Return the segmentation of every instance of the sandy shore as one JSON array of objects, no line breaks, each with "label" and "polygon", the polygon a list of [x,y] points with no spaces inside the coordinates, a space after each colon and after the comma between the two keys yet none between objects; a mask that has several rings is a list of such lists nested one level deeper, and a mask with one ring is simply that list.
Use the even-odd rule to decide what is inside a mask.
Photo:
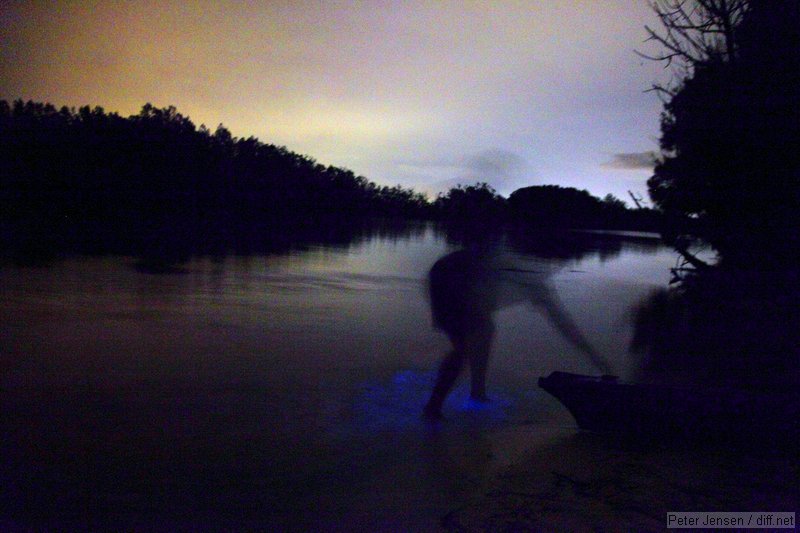
[{"label": "sandy shore", "polygon": [[697,447],[689,448],[678,446],[638,449],[600,436],[575,431],[566,433],[550,445],[527,451],[522,460],[494,478],[484,496],[451,511],[441,521],[445,529],[453,531],[662,531],[666,526],[666,514],[670,511],[759,511],[796,512],[800,506],[800,470],[796,453],[746,452]]}]

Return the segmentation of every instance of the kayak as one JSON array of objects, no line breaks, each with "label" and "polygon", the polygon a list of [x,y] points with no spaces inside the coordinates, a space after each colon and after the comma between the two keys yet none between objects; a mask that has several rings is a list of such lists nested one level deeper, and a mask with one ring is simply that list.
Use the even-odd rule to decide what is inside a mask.
[{"label": "kayak", "polygon": [[589,376],[564,372],[554,372],[538,379],[539,386],[559,400],[570,412],[581,429],[597,432],[619,434],[628,437],[668,440],[679,439],[718,441],[736,441],[741,443],[770,445],[788,443],[796,446],[800,438],[800,395],[796,389],[763,390],[627,383],[614,376]]}]

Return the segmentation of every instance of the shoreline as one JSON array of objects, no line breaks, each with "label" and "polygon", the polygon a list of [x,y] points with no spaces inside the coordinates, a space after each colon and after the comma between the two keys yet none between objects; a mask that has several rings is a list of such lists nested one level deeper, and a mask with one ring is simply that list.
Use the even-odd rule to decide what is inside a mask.
[{"label": "shoreline", "polygon": [[738,512],[745,511],[794,512],[800,503],[800,490],[794,481],[800,477],[800,465],[787,453],[776,457],[754,451],[744,453],[719,448],[685,448],[678,446],[637,449],[628,447],[609,437],[576,430],[544,448],[530,449],[523,460],[496,476],[482,499],[447,513],[442,525],[447,530],[460,531],[511,530],[588,530],[599,525],[613,531],[659,531],[665,529],[667,512]]}]

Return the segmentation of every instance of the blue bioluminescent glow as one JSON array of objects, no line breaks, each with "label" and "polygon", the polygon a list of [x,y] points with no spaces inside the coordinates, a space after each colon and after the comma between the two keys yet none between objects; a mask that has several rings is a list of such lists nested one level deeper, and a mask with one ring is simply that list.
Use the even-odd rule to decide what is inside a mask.
[{"label": "blue bioluminescent glow", "polygon": [[[422,417],[422,410],[430,394],[435,381],[435,371],[402,370],[385,379],[363,383],[352,403],[352,418],[338,429],[336,433],[369,434],[384,432],[402,432],[417,431],[426,424]],[[517,392],[494,387],[490,392],[490,400],[486,402],[470,399],[468,379],[462,378],[445,403],[443,424],[459,427],[466,424],[473,428],[489,429],[521,423],[530,418],[531,411],[536,411],[541,397],[521,391]]]}]

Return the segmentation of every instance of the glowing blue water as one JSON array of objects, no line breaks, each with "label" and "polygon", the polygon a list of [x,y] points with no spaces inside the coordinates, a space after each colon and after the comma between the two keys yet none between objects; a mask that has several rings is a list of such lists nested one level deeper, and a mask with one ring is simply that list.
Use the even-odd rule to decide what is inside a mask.
[{"label": "glowing blue water", "polygon": [[[436,374],[435,370],[399,370],[388,379],[374,380],[360,385],[352,405],[352,416],[334,428],[333,432],[341,436],[358,434],[397,433],[417,432],[421,428],[432,424],[420,415],[432,389]],[[493,386],[489,402],[475,401],[469,397],[468,370],[464,374],[449,396],[444,409],[446,418],[437,424],[452,426],[462,426],[466,424],[472,428],[495,429],[506,426],[530,423],[530,419],[541,411],[541,391],[520,392]]]}]

